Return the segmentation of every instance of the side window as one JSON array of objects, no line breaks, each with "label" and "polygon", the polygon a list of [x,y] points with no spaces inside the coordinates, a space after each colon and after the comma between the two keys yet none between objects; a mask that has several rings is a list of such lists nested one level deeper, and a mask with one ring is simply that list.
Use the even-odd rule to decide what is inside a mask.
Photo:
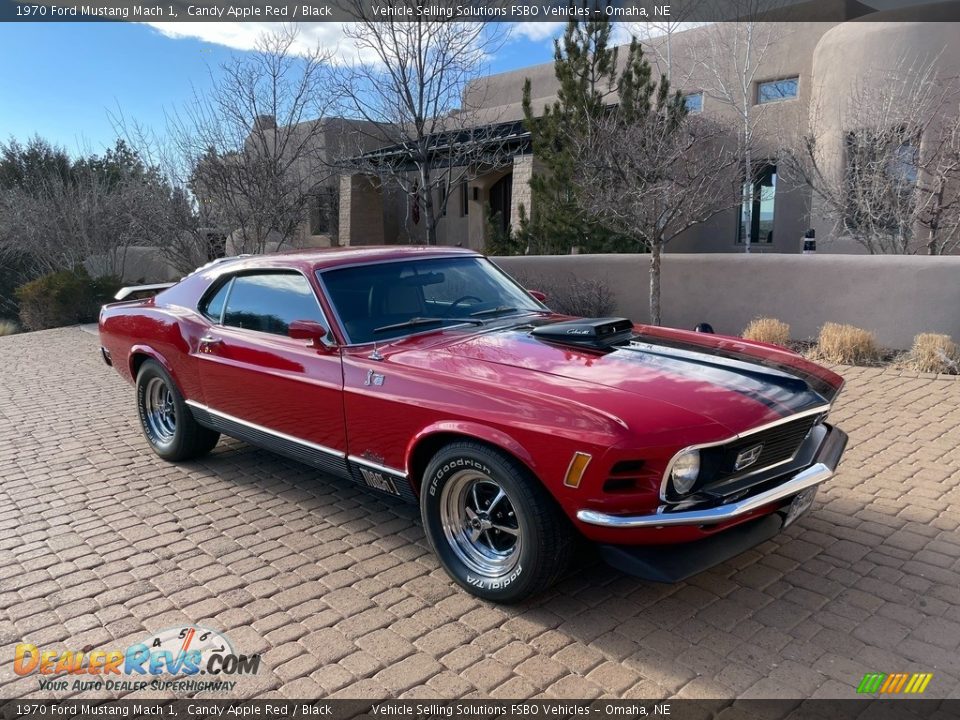
[{"label": "side window", "polygon": [[312,320],[328,326],[319,307],[317,299],[307,280],[298,273],[263,273],[237,276],[233,281],[223,321],[224,325],[280,335],[287,335],[289,323],[298,320]]},{"label": "side window", "polygon": [[200,312],[212,322],[220,324],[223,313],[223,307],[231,285],[231,280],[222,284],[218,290],[212,295],[208,296],[199,308]]}]

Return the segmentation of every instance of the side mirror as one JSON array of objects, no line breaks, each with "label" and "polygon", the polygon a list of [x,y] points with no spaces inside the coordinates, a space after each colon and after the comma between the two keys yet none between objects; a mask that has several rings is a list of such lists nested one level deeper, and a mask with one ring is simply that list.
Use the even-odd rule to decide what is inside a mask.
[{"label": "side mirror", "polygon": [[307,320],[291,321],[288,327],[288,336],[294,339],[308,340],[311,347],[320,347],[322,340],[328,336],[328,330],[319,322]]},{"label": "side mirror", "polygon": [[527,289],[528,294],[537,300],[542,303],[547,303],[547,296],[544,292],[537,290],[531,290]]}]

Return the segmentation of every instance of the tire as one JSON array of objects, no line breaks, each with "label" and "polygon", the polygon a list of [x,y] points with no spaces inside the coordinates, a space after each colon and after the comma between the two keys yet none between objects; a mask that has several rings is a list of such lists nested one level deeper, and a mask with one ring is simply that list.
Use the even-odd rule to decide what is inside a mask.
[{"label": "tire", "polygon": [[145,360],[137,374],[136,389],[138,412],[143,433],[154,452],[164,460],[175,462],[197,458],[209,452],[218,442],[220,434],[197,424],[174,381],[160,364],[153,360]]},{"label": "tire", "polygon": [[574,545],[573,528],[554,500],[531,473],[512,457],[477,442],[465,441],[447,445],[434,456],[426,470],[421,490],[421,514],[427,538],[447,573],[461,586],[478,597],[500,603],[518,602],[544,590],[555,582],[569,564]]}]

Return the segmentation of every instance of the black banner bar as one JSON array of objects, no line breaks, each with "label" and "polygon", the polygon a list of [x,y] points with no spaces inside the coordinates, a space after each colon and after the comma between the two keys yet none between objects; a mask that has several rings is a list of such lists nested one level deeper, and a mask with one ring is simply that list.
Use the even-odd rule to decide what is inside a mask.
[{"label": "black banner bar", "polygon": [[614,21],[637,22],[694,22],[743,20],[797,22],[861,20],[875,22],[902,21],[960,22],[960,1],[931,4],[905,0],[887,0],[882,11],[877,11],[868,4],[841,0],[630,0],[610,0],[606,2],[563,2],[552,0],[226,0],[61,0],[31,2],[0,0],[0,22],[81,22],[104,21],[171,22],[344,22],[358,19],[389,20],[436,19],[489,22],[563,22],[569,19],[592,19],[607,17]]},{"label": "black banner bar", "polygon": [[223,701],[206,699],[186,700],[0,700],[0,720],[101,720],[105,718],[150,718],[158,720],[335,720],[407,718],[419,720],[423,718],[474,720],[542,720],[580,720],[608,718],[675,720],[751,720],[856,718],[860,720],[895,718],[908,720],[934,718],[949,720],[960,717],[960,700],[882,699],[868,697],[861,699],[839,700],[502,700],[276,700]]}]

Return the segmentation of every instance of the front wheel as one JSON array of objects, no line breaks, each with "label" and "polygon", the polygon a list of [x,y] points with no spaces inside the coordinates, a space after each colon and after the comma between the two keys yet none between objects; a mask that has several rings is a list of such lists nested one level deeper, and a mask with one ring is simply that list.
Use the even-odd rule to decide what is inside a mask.
[{"label": "front wheel", "polygon": [[143,432],[151,447],[158,456],[166,460],[175,462],[199,457],[210,451],[218,443],[219,433],[201,426],[195,421],[178,388],[164,368],[154,360],[147,360],[142,364],[137,375],[136,386],[138,411]]},{"label": "front wheel", "polygon": [[427,468],[421,493],[421,511],[426,535],[446,571],[456,582],[478,597],[502,603],[517,602],[549,587],[567,567],[573,547],[573,532],[569,522],[539,482],[526,468],[509,456],[479,443],[464,441],[445,446],[433,459]]}]

